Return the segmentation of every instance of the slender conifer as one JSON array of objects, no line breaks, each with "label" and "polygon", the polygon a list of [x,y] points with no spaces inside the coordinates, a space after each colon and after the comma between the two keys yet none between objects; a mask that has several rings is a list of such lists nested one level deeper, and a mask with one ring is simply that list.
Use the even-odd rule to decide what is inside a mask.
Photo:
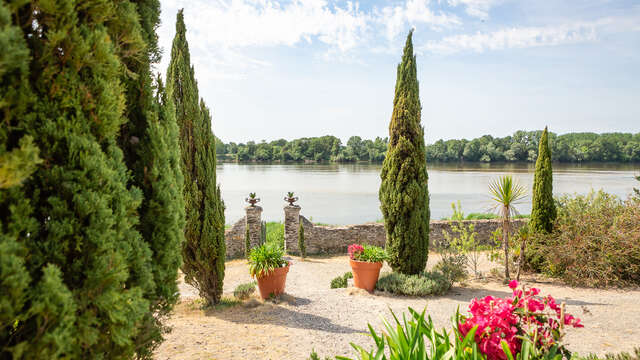
[{"label": "slender conifer", "polygon": [[425,269],[428,256],[430,211],[429,206],[428,181],[424,135],[424,129],[421,124],[421,108],[416,66],[416,58],[413,52],[412,31],[408,35],[401,63],[398,66],[393,111],[389,131],[389,146],[382,168],[379,195],[387,235],[386,246],[389,256],[388,262],[394,270],[406,274],[417,274]]},{"label": "slender conifer", "polygon": [[198,88],[190,58],[183,13],[181,9],[177,14],[176,32],[171,53],[171,59],[167,75],[167,91],[172,94],[180,136],[180,146],[182,153],[182,170],[184,177],[184,195],[186,219],[182,269],[185,275],[185,281],[198,289],[201,296],[210,304],[219,302],[222,291],[226,250],[224,235],[224,204],[221,198],[220,189],[216,184],[216,167],[215,138],[212,132],[210,112],[203,101],[199,99]]},{"label": "slender conifer", "polygon": [[532,196],[532,209],[530,221],[530,227],[535,232],[542,232],[549,233],[553,230],[553,226],[556,216],[556,209],[553,197],[552,169],[551,154],[548,141],[548,131],[546,126],[539,141],[539,148],[536,163]]}]

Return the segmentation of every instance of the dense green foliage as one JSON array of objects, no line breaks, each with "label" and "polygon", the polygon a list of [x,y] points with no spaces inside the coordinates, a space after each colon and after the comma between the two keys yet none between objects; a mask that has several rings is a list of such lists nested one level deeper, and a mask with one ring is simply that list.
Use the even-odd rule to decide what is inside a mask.
[{"label": "dense green foliage", "polygon": [[[387,150],[388,138],[364,139],[357,136],[350,137],[345,146],[336,136],[326,136],[296,139],[290,141],[280,139],[268,142],[222,143],[218,138],[217,153],[220,159],[227,161],[238,161],[242,162],[253,161],[261,162],[280,161],[313,161],[354,162],[358,161],[383,162]],[[439,140],[432,144],[426,145],[426,160],[433,162],[535,162],[538,154],[539,141],[542,131],[517,131],[512,135],[500,138],[487,135],[470,140],[462,139]],[[640,133],[633,134],[629,133],[570,133],[559,135],[549,133],[552,161],[577,163],[582,162],[640,162]]]},{"label": "dense green foliage", "polygon": [[599,191],[586,195],[564,196],[558,199],[558,216],[554,224],[554,231],[550,234],[537,234],[530,236],[530,242],[525,253],[528,264],[533,270],[545,272],[553,276],[558,276],[571,285],[598,287],[640,285],[640,199],[630,198],[624,201],[612,195]]},{"label": "dense green foliage", "polygon": [[289,263],[283,258],[284,252],[280,247],[274,244],[264,244],[252,249],[248,258],[250,277],[260,277],[266,275],[274,270],[274,269],[286,266]]},{"label": "dense green foliage", "polygon": [[283,249],[284,249],[284,224],[281,222],[267,222],[266,227],[267,232],[266,237],[266,243],[275,245]]},{"label": "dense green foliage", "polygon": [[424,137],[424,129],[421,124],[421,108],[416,66],[416,58],[413,52],[412,31],[408,35],[401,63],[398,65],[393,110],[389,130],[389,148],[382,167],[379,194],[381,209],[385,222],[387,261],[393,270],[405,274],[417,274],[423,271],[427,262],[429,242],[429,226],[430,212],[429,208],[428,179],[426,165]]},{"label": "dense green foliage", "polygon": [[335,278],[331,280],[330,287],[331,289],[338,288],[346,288],[348,284],[348,279],[354,278],[353,277],[353,273],[350,271],[342,275]]},{"label": "dense green foliage", "polygon": [[235,288],[233,293],[235,298],[242,300],[249,298],[255,291],[256,286],[256,282],[254,280],[253,282],[245,283],[239,285]]},{"label": "dense green foliage", "polygon": [[447,276],[439,271],[426,271],[418,274],[408,275],[395,272],[390,272],[381,274],[376,285],[376,289],[378,290],[400,295],[416,296],[443,295],[452,287],[452,280]]},{"label": "dense green foliage", "polygon": [[548,144],[548,131],[546,126],[539,142],[539,147],[535,170],[532,197],[532,205],[531,218],[529,225],[534,232],[551,232],[553,228],[553,223],[556,217],[556,209],[553,197],[552,167],[550,150]]},{"label": "dense green foliage", "polygon": [[358,136],[352,136],[347,142],[346,146],[342,144],[341,140],[333,136],[324,136],[320,137],[304,138],[289,141],[282,139],[269,142],[264,141],[259,143],[253,141],[237,144],[232,142],[225,144],[217,138],[217,153],[220,158],[231,161],[257,161],[261,162],[278,161],[324,161],[347,162],[364,161],[381,162],[387,149],[387,139],[377,138],[373,140],[363,140]]},{"label": "dense green foliage", "polygon": [[123,151],[125,161],[131,173],[130,184],[142,190],[144,196],[138,211],[140,218],[138,230],[151,249],[151,269],[155,285],[150,291],[150,311],[145,320],[145,331],[138,336],[139,342],[151,344],[144,356],[151,356],[151,351],[162,339],[163,326],[159,321],[167,316],[178,299],[177,272],[181,264],[180,249],[184,240],[185,208],[183,198],[183,180],[180,150],[178,139],[179,134],[171,95],[165,91],[160,76],[153,85],[151,70],[152,63],[158,63],[160,59],[160,51],[158,47],[156,31],[160,21],[160,2],[156,0],[136,1],[135,8],[140,21],[140,35],[145,42],[144,55],[129,56],[122,59],[127,69],[137,75],[123,76],[122,81],[126,88],[126,103],[125,116],[128,120],[121,128],[118,142]]},{"label": "dense green foliage", "polygon": [[200,294],[209,304],[216,303],[220,300],[223,285],[226,250],[224,235],[224,206],[219,189],[216,185],[216,172],[215,139],[211,129],[211,118],[209,110],[199,96],[193,68],[191,65],[183,14],[180,10],[177,15],[176,32],[171,53],[171,59],[167,73],[167,90],[172,97],[175,104],[176,118],[179,128],[182,157],[181,165],[184,178],[184,195],[186,219],[185,232],[185,239],[182,252],[183,262],[182,270],[185,275],[185,281],[198,289]]},{"label": "dense green foliage", "polygon": [[0,312],[0,357],[17,359],[96,358],[117,358],[148,357],[161,339],[162,320],[177,299],[176,278],[180,257],[176,250],[182,238],[181,179],[176,125],[163,89],[159,84],[155,98],[150,66],[159,60],[155,30],[158,24],[159,6],[157,1],[62,1],[4,1],[0,3],[0,112],[3,124],[0,128]]}]

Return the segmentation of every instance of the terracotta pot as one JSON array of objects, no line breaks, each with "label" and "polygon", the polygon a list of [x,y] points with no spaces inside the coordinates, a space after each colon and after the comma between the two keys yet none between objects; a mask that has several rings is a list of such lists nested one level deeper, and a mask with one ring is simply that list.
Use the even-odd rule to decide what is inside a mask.
[{"label": "terracotta pot", "polygon": [[382,266],[382,262],[370,262],[356,261],[350,259],[350,263],[352,270],[354,281],[354,286],[360,288],[364,289],[370,292],[374,290],[376,284],[379,276],[380,270]]},{"label": "terracotta pot", "polygon": [[264,299],[268,299],[271,296],[275,296],[283,293],[285,289],[286,281],[286,277],[289,270],[290,265],[288,262],[287,266],[274,269],[274,270],[266,275],[261,276],[257,278],[258,285],[261,297]]}]

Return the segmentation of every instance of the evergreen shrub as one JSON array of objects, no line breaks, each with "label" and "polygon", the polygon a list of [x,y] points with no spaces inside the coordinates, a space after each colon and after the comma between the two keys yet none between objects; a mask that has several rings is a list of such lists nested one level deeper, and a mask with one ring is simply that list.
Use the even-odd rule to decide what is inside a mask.
[{"label": "evergreen shrub", "polygon": [[235,298],[242,300],[249,298],[255,291],[256,286],[256,282],[255,281],[253,282],[246,283],[238,285],[235,289],[233,293]]},{"label": "evergreen shrub", "polygon": [[439,271],[428,271],[420,274],[408,275],[395,272],[382,273],[376,285],[377,290],[400,295],[416,296],[443,295],[451,288],[452,284],[450,279]]},{"label": "evergreen shrub", "polygon": [[430,217],[424,129],[421,123],[421,108],[415,56],[413,52],[412,35],[413,31],[409,31],[401,62],[398,66],[392,115],[389,127],[389,145],[382,167],[379,194],[381,210],[385,221],[387,261],[394,271],[406,274],[419,274],[424,270],[427,262],[429,247],[429,223]]}]

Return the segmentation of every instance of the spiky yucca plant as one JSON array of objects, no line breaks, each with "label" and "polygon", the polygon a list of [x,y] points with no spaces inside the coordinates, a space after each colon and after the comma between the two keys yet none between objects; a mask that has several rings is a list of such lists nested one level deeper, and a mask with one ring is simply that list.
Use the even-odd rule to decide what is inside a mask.
[{"label": "spiky yucca plant", "polygon": [[509,248],[508,243],[511,217],[518,214],[515,205],[523,200],[526,195],[526,192],[523,186],[509,175],[504,175],[490,182],[489,187],[490,194],[492,199],[495,203],[494,208],[502,218],[503,245],[505,260],[505,281],[510,280],[509,267]]}]

